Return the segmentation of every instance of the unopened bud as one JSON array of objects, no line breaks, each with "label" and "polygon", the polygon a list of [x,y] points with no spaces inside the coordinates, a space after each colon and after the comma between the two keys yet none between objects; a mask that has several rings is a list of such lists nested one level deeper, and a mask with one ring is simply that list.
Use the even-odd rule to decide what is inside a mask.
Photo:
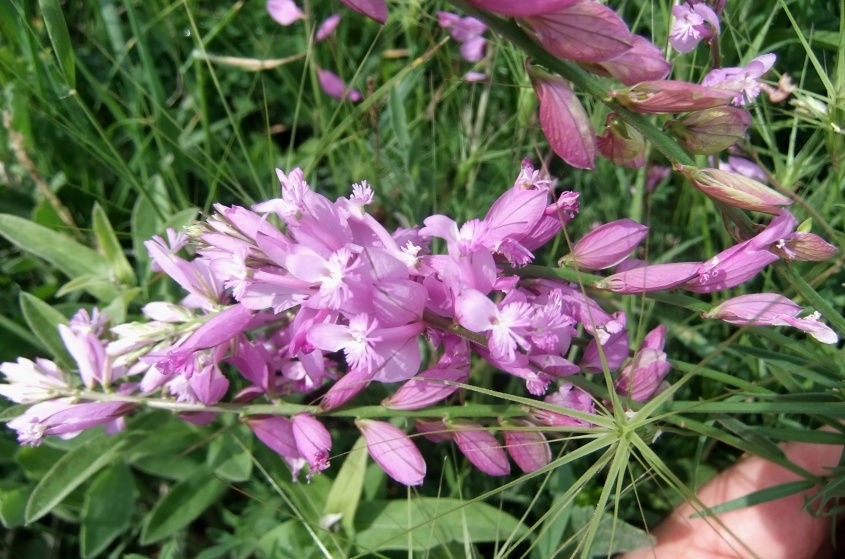
[{"label": "unopened bud", "polygon": [[607,118],[605,133],[597,138],[597,147],[602,156],[618,165],[623,165],[633,168],[639,168],[645,165],[645,142],[643,136],[636,130],[626,125],[612,112]]},{"label": "unopened bud", "polygon": [[780,212],[779,206],[791,205],[792,200],[757,181],[737,174],[711,168],[697,168],[689,166],[676,166],[692,183],[695,187],[710,197],[731,206],[747,210],[776,215]]},{"label": "unopened bud", "polygon": [[661,114],[666,113],[677,113],[702,110],[710,108],[728,105],[740,92],[726,89],[715,89],[681,81],[665,80],[657,80],[639,83],[631,88],[611,91],[609,95],[619,103],[633,112]]},{"label": "unopened bud", "polygon": [[598,270],[608,268],[617,264],[629,256],[646,235],[649,228],[630,219],[622,219],[602,225],[582,237],[573,247],[571,253],[565,256],[560,260],[559,265],[568,264],[589,270]]},{"label": "unopened bud", "polygon": [[668,121],[663,129],[668,131],[679,140],[682,145],[692,153],[706,155],[715,154],[726,149],[745,137],[747,129],[751,123],[751,118],[748,111],[734,107],[725,106],[692,112],[679,119]]}]

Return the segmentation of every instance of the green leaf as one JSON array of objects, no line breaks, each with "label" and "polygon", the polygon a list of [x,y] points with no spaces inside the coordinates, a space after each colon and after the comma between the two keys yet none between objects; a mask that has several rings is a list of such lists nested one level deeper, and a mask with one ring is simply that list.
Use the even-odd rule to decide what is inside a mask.
[{"label": "green leaf", "polygon": [[32,490],[32,486],[27,486],[9,490],[0,490],[0,522],[6,528],[12,528],[24,525],[25,518],[24,513],[27,501]]},{"label": "green leaf", "polygon": [[216,478],[210,476],[207,471],[201,470],[192,477],[175,484],[167,494],[158,502],[150,513],[143,528],[140,540],[142,545],[148,545],[162,540],[174,534],[188,525],[198,517],[210,506],[216,502],[225,491],[227,486]]},{"label": "green leaf", "polygon": [[[656,544],[655,538],[644,531],[620,520],[611,513],[606,513],[601,516],[589,553],[592,557],[609,557],[618,553],[624,553]],[[595,508],[577,506],[573,508],[571,518],[572,524],[576,532],[582,530],[586,531],[587,524],[595,521]]]},{"label": "green leaf", "polygon": [[[356,525],[364,526],[356,534],[355,542],[362,552],[377,550],[423,550],[451,542],[480,543],[504,541],[512,535],[522,536],[528,528],[510,514],[483,502],[465,502],[458,499],[421,497],[408,500],[372,501],[358,508]],[[465,534],[472,538],[472,542],[465,542]]]},{"label": "green leaf", "polygon": [[93,250],[61,234],[23,218],[7,214],[0,214],[0,234],[19,248],[47,261],[71,278],[79,278],[85,276],[99,276],[103,278],[103,282],[87,284],[86,290],[100,300],[110,301],[117,293],[115,286],[108,283],[110,268],[108,260]]},{"label": "green leaf", "polygon": [[[64,284],[56,293],[56,297],[63,297],[74,292],[83,290],[91,293],[95,290],[107,289],[113,286],[107,276],[91,274],[77,277]],[[115,291],[112,301],[118,295]]]},{"label": "green leaf", "polygon": [[18,405],[13,405],[0,411],[0,422],[7,422],[21,415],[29,408],[31,404],[16,404]]},{"label": "green leaf", "polygon": [[366,450],[366,440],[360,436],[349,452],[345,457],[327,497],[324,511],[326,515],[333,514],[341,514],[341,525],[350,533],[354,533],[354,518],[361,496],[365,477],[368,454]]},{"label": "green leaf", "polygon": [[68,452],[58,460],[41,480],[32,493],[26,507],[26,524],[31,523],[47,514],[75,489],[108,464],[118,456],[127,444],[128,439],[122,439],[115,437],[103,436],[94,439],[86,444]]},{"label": "green leaf", "polygon": [[122,285],[133,286],[137,282],[134,271],[126,257],[123,249],[106,214],[100,205],[95,203],[92,213],[92,223],[98,246],[110,264],[114,275]]},{"label": "green leaf", "polygon": [[403,153],[408,153],[408,148],[410,145],[410,137],[408,131],[407,118],[399,89],[399,84],[396,85],[390,89],[388,106],[389,104],[390,123],[399,144],[399,150]]},{"label": "green leaf", "polygon": [[72,365],[74,361],[65,346],[58,332],[58,325],[68,323],[66,317],[60,312],[36,297],[25,292],[21,292],[20,299],[20,306],[27,323],[33,333],[64,368]]},{"label": "green leaf", "polygon": [[248,480],[251,476],[253,463],[249,451],[249,445],[252,438],[247,438],[246,444],[239,444],[233,435],[225,433],[213,440],[209,446],[207,461],[208,467],[218,476],[227,481],[240,482]]},{"label": "green leaf", "polygon": [[101,553],[113,540],[127,529],[130,525],[135,505],[135,482],[130,468],[122,462],[118,462],[97,477],[85,493],[85,499],[82,511],[80,539],[82,556],[86,558],[93,557]]},{"label": "green leaf", "polygon": [[299,520],[289,520],[280,524],[264,534],[259,540],[255,555],[262,559],[300,559],[304,557],[311,557],[314,548],[313,541]]},{"label": "green leaf", "polygon": [[706,510],[693,514],[690,518],[697,518],[710,516],[757,505],[790,496],[813,488],[815,484],[812,481],[800,480],[780,484],[750,493],[724,503],[711,507]]},{"label": "green leaf", "polygon": [[70,89],[76,89],[75,74],[75,59],[67,26],[58,0],[39,0],[43,20],[52,44],[53,50],[57,58],[60,69]]}]

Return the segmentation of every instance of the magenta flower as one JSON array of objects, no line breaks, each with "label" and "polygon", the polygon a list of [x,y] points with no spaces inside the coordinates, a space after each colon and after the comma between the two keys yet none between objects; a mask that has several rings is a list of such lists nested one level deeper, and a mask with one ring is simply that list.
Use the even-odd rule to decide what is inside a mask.
[{"label": "magenta flower", "polygon": [[460,383],[466,383],[469,376],[468,371],[451,368],[433,368],[423,372],[408,381],[382,402],[383,406],[389,409],[404,410],[416,410],[431,406],[446,398],[458,390],[458,387],[448,384],[453,382]]},{"label": "magenta flower", "polygon": [[316,474],[321,472],[329,467],[328,458],[332,443],[330,434],[318,420],[309,414],[298,414],[291,417],[292,430],[297,449],[309,464],[308,482]]},{"label": "magenta flower", "polygon": [[793,203],[792,199],[785,195],[781,194],[761,183],[747,177],[718,169],[708,168],[683,167],[679,169],[690,181],[696,188],[712,198],[728,205],[747,210],[776,215],[781,212],[780,206],[785,206]]},{"label": "magenta flower", "polygon": [[648,265],[638,267],[611,275],[596,284],[597,288],[604,289],[623,294],[631,294],[670,289],[678,286],[693,278],[697,277],[702,268],[703,263],[697,262],[679,263]]},{"label": "magenta flower", "polygon": [[820,313],[814,313],[804,318],[796,318],[803,310],[801,306],[778,294],[770,293],[761,293],[735,297],[724,302],[707,312],[701,315],[705,318],[711,318],[738,325],[769,326],[791,326],[807,332],[819,341],[826,344],[834,344],[838,342],[838,337],[834,331],[819,321]]},{"label": "magenta flower", "polygon": [[510,0],[468,0],[469,3],[485,10],[502,15],[519,18],[523,18],[551,13],[570,6],[581,0],[522,0],[518,1]]},{"label": "magenta flower", "polygon": [[549,395],[544,399],[545,403],[557,406],[560,411],[552,411],[537,409],[531,410],[531,418],[544,425],[556,427],[588,427],[593,424],[588,421],[566,414],[567,409],[587,414],[595,414],[595,405],[591,395],[569,383],[562,383],[558,391]]},{"label": "magenta flower", "polygon": [[648,233],[648,227],[635,222],[629,219],[623,219],[602,225],[588,233],[573,245],[572,251],[561,259],[561,264],[566,263],[588,270],[598,270],[612,267],[627,258],[636,248]]},{"label": "magenta flower", "polygon": [[448,427],[452,430],[455,441],[459,449],[476,468],[491,476],[502,476],[510,474],[510,465],[505,451],[499,441],[481,425],[460,421],[448,422]]},{"label": "magenta flower", "polygon": [[528,17],[525,20],[533,31],[535,39],[550,53],[561,58],[583,62],[604,62],[617,57],[632,48],[633,44],[632,36],[626,24],[613,10],[602,4],[589,0],[579,0],[556,10]]},{"label": "magenta flower", "polygon": [[609,95],[631,111],[650,114],[677,113],[700,110],[727,105],[738,94],[740,90],[711,88],[686,82],[670,80],[658,80],[640,83],[625,90],[612,90]]},{"label": "magenta flower", "polygon": [[348,372],[335,382],[323,396],[320,401],[320,411],[328,411],[340,407],[351,400],[365,389],[373,379],[372,373],[362,370],[354,370]]},{"label": "magenta flower", "polygon": [[661,383],[671,368],[666,355],[663,351],[666,329],[662,324],[646,335],[638,351],[628,364],[624,367],[614,382],[614,387],[617,393],[627,397],[636,402],[645,402],[657,392]]},{"label": "magenta flower", "polygon": [[460,51],[463,58],[469,62],[477,62],[484,57],[486,41],[481,35],[487,30],[487,26],[479,20],[471,17],[462,18],[455,14],[439,11],[438,14],[438,22],[440,26],[448,31],[452,37],[462,45]]},{"label": "magenta flower", "polygon": [[535,425],[529,421],[522,419],[509,419],[501,421],[505,443],[508,453],[517,465],[523,472],[528,473],[535,471],[549,464],[552,457],[550,445],[541,431],[537,430]]},{"label": "magenta flower", "polygon": [[341,14],[333,14],[324,20],[319,27],[315,36],[315,41],[320,42],[331,36],[335,31],[341,20]]},{"label": "magenta flower", "polygon": [[305,459],[298,448],[293,430],[293,424],[289,419],[279,416],[253,416],[244,420],[262,442],[282,457],[291,469],[292,477],[295,482],[298,477],[299,473],[306,463]]},{"label": "magenta flower", "polygon": [[400,429],[388,423],[363,419],[356,419],[355,423],[366,440],[369,453],[375,462],[393,479],[400,483],[410,486],[422,484],[426,473],[426,464],[420,452],[407,435]]},{"label": "magenta flower", "polygon": [[731,90],[740,92],[732,100],[733,105],[740,106],[750,103],[761,93],[761,86],[757,80],[770,70],[776,60],[776,55],[771,53],[757,57],[744,67],[736,67],[716,69],[710,71],[702,81],[702,85],[710,88]]},{"label": "magenta flower", "polygon": [[614,58],[596,64],[597,69],[602,69],[596,72],[603,75],[606,73],[612,76],[627,86],[633,86],[641,82],[665,79],[672,67],[664,57],[660,49],[647,39],[638,35],[631,35],[632,47]]},{"label": "magenta flower", "polygon": [[300,19],[305,19],[305,15],[298,7],[293,0],[268,0],[266,6],[267,10],[272,18],[278,23],[283,26],[288,26]]},{"label": "magenta flower", "polygon": [[384,0],[339,0],[348,7],[368,17],[381,24],[385,24],[387,17],[387,7]]},{"label": "magenta flower", "polygon": [[455,306],[455,317],[459,324],[473,332],[486,333],[489,343],[489,348],[493,357],[506,363],[515,361],[517,346],[527,350],[529,344],[525,337],[529,332],[529,328],[532,324],[532,309],[526,303],[518,301],[497,305],[483,294],[475,289],[466,289],[458,296]]},{"label": "magenta flower", "polygon": [[348,99],[353,102],[358,102],[363,98],[360,92],[347,86],[339,76],[327,70],[317,68],[318,80],[321,87],[325,93],[334,98],[340,100]]},{"label": "magenta flower", "polygon": [[695,5],[685,4],[677,5],[673,7],[674,20],[670,34],[669,41],[673,48],[681,53],[689,53],[696,47],[701,40],[708,39],[720,33],[719,17],[708,5],[701,3],[696,3]]},{"label": "magenta flower", "polygon": [[566,162],[574,167],[593,170],[596,153],[596,137],[588,116],[574,93],[569,86],[562,78],[540,71],[528,66],[528,70],[539,105],[540,124],[552,150]]}]

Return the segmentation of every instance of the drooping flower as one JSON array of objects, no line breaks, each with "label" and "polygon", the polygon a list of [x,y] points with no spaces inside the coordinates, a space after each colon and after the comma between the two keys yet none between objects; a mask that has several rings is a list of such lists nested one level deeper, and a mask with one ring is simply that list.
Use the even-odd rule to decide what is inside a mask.
[{"label": "drooping flower", "polygon": [[499,441],[481,425],[463,421],[452,421],[447,423],[447,427],[453,432],[454,439],[459,449],[475,467],[487,474],[493,476],[502,476],[510,474],[510,465],[505,451]]},{"label": "drooping flower", "polygon": [[510,419],[501,421],[507,452],[522,471],[528,473],[535,471],[549,464],[552,458],[551,449],[545,435],[537,429],[535,424],[524,419]]},{"label": "drooping flower", "polygon": [[375,462],[392,478],[398,482],[408,486],[419,485],[423,483],[426,472],[426,464],[420,452],[407,435],[400,429],[388,423],[363,419],[356,419],[355,423],[366,440],[369,453]]},{"label": "drooping flower", "polygon": [[268,0],[266,6],[267,10],[272,18],[278,23],[283,26],[288,26],[301,19],[305,19],[305,15],[293,0]]},{"label": "drooping flower", "polygon": [[341,14],[332,14],[321,23],[315,35],[315,41],[319,42],[323,41],[329,37],[334,33],[340,22],[341,18]]},{"label": "drooping flower", "polygon": [[646,236],[648,231],[648,227],[628,219],[622,219],[602,225],[591,231],[574,244],[571,252],[561,259],[561,263],[567,263],[588,270],[600,270],[614,266],[629,256]]},{"label": "drooping flower", "polygon": [[348,99],[353,102],[357,102],[361,100],[362,96],[360,92],[347,86],[339,76],[327,70],[317,68],[318,81],[324,92],[335,99],[342,100]]}]

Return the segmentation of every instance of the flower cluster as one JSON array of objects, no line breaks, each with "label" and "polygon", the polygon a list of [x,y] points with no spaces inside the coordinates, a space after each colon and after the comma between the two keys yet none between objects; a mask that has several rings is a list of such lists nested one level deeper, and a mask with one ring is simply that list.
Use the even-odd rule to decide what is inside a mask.
[{"label": "flower cluster", "polygon": [[[307,464],[308,478],[328,468],[332,437],[317,417],[349,402],[371,383],[401,383],[382,404],[387,409],[418,410],[450,401],[463,386],[474,383],[469,369],[474,353],[493,368],[521,379],[532,396],[545,398],[544,405],[503,421],[504,447],[484,422],[457,419],[418,419],[417,432],[433,441],[453,441],[474,465],[491,476],[510,473],[508,454],[522,471],[538,470],[552,460],[544,428],[589,428],[598,401],[566,380],[572,374],[612,373],[619,396],[641,403],[658,393],[670,367],[664,347],[665,328],[659,325],[631,355],[625,313],[609,313],[574,284],[557,280],[522,278],[519,269],[533,260],[534,252],[558,234],[578,210],[578,193],[556,192],[552,182],[525,160],[516,181],[481,218],[459,224],[443,214],[427,217],[423,226],[389,231],[366,211],[375,194],[366,181],[353,186],[352,195],[333,202],[311,189],[300,170],[279,174],[282,195],[249,208],[216,205],[216,213],[189,229],[188,235],[168,231],[167,239],[156,237],[145,244],[156,269],[169,276],[188,293],[178,304],[158,301],[142,308],[146,321],[107,326],[103,313],[82,311],[58,330],[78,373],[78,380],[51,361],[22,359],[0,366],[8,384],[0,385],[2,396],[31,407],[8,423],[22,443],[37,445],[45,435],[71,436],[100,424],[110,433],[123,429],[125,416],[150,399],[171,403],[184,420],[203,425],[222,411],[218,404],[281,403],[290,395],[319,403],[291,416],[246,414],[242,421],[289,465],[295,479]],[[829,256],[820,238],[797,232],[793,216],[783,210],[760,234],[704,262],[650,265],[629,259],[648,229],[628,219],[602,225],[580,239],[560,262],[583,270],[618,269],[596,286],[623,294],[675,287],[702,294],[739,285],[775,259]],[[798,318],[803,309],[783,297],[766,294],[731,299],[705,315],[736,324],[795,326],[830,344],[837,337],[813,316]],[[423,483],[426,463],[405,431],[388,423],[361,418],[356,422],[374,459],[393,479],[408,485]],[[430,342],[434,358],[423,364],[421,345]],[[197,249],[194,259],[179,256],[190,242]],[[583,350],[573,350],[572,340],[581,334]]]}]

